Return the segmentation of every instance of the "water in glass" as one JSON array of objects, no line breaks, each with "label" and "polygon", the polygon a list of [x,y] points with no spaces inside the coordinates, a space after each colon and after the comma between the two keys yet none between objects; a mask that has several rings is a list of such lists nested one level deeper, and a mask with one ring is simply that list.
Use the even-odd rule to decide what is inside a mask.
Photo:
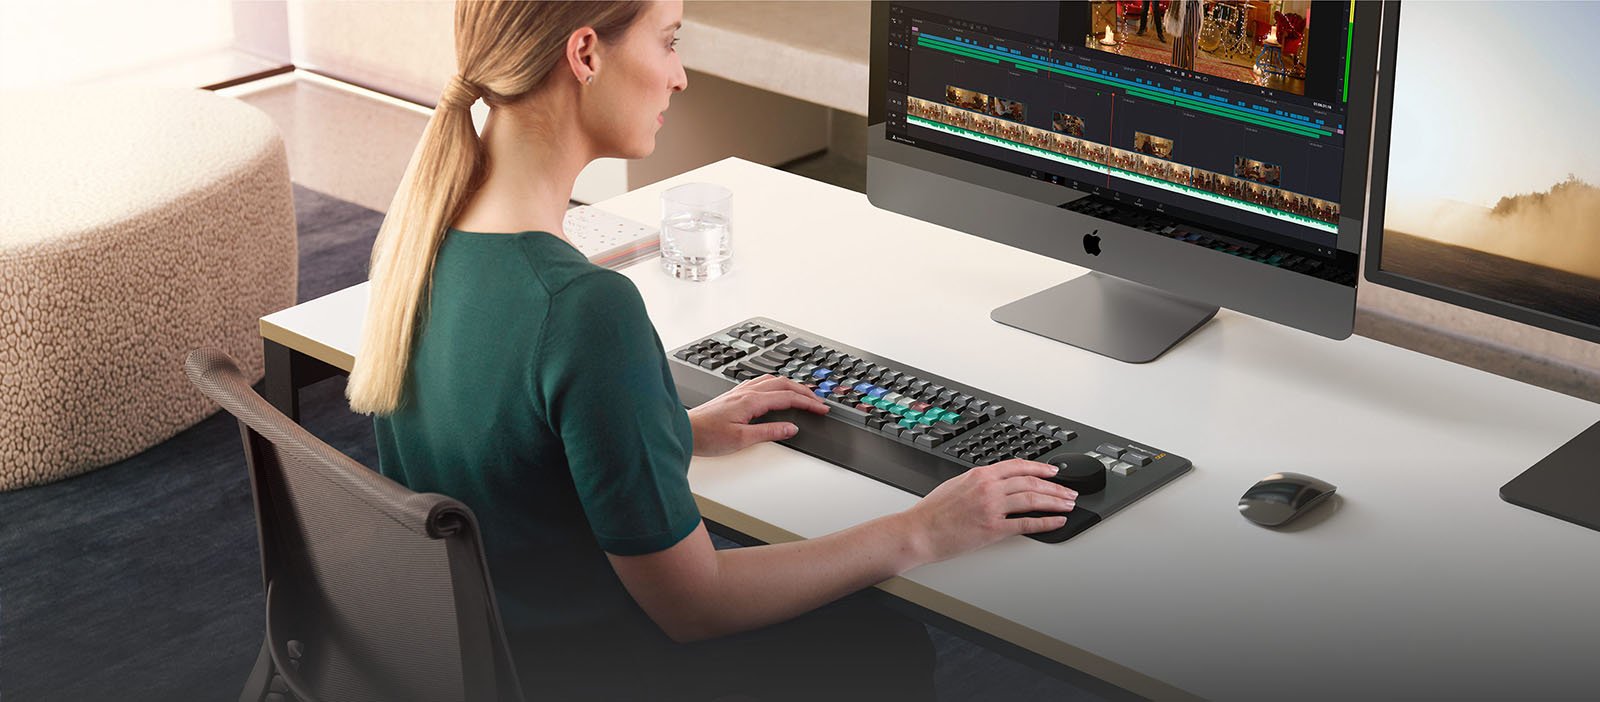
[{"label": "water in glass", "polygon": [[664,270],[674,277],[687,280],[700,281],[712,279],[731,269],[732,248],[731,223],[723,213],[708,211],[688,211],[671,214],[662,221],[661,250]]}]

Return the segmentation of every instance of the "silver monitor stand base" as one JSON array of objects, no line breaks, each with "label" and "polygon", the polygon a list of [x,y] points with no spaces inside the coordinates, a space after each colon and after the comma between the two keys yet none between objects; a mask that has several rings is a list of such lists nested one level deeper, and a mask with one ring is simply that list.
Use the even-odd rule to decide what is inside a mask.
[{"label": "silver monitor stand base", "polygon": [[1144,363],[1152,361],[1211,319],[1219,308],[1177,297],[1160,290],[1096,272],[1089,273],[995,309],[990,315],[994,321],[1129,363]]}]

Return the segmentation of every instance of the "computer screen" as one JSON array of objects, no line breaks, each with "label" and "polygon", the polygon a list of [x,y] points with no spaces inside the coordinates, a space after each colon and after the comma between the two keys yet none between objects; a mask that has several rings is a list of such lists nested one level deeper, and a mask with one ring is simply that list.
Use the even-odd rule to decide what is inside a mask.
[{"label": "computer screen", "polygon": [[1355,12],[1354,3],[1287,0],[1277,2],[1172,0],[1158,2],[890,2],[886,63],[888,82],[883,139],[1017,173],[1090,195],[1064,207],[1261,263],[1354,287],[1360,230],[1340,232],[1348,176],[1364,182],[1365,172],[1346,172]]},{"label": "computer screen", "polygon": [[1600,99],[1593,88],[1600,79],[1600,55],[1593,43],[1600,24],[1600,2],[1421,2],[1402,4],[1385,25],[1385,63],[1392,78],[1380,96],[1379,119],[1389,118],[1391,129],[1376,142],[1367,275],[1374,281],[1589,340],[1600,341],[1600,138]]}]

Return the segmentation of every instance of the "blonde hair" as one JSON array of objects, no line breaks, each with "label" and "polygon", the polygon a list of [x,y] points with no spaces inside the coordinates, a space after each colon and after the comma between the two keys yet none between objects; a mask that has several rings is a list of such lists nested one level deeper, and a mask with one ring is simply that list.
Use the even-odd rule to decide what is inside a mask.
[{"label": "blonde hair", "polygon": [[492,107],[515,103],[535,89],[565,61],[566,43],[573,31],[590,26],[603,41],[619,38],[642,12],[643,2],[501,2],[458,0],[454,28],[458,74],[448,83],[411,159],[376,239],[370,262],[371,289],[360,346],[346,391],[353,412],[388,414],[400,407],[420,309],[426,309],[434,260],[446,230],[481,180],[486,156],[471,119],[470,107],[479,97]]}]

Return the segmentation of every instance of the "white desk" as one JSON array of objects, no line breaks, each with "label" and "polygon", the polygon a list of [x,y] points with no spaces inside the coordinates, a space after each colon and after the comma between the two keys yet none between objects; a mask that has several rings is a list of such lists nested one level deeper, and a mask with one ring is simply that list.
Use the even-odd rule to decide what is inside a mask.
[{"label": "white desk", "polygon": [[[668,349],[747,317],[763,315],[1187,456],[1194,470],[1068,543],[1047,545],[1020,537],[954,560],[918,569],[882,585],[882,589],[1136,693],[1161,698],[1253,699],[1406,697],[1508,699],[1600,695],[1594,668],[1600,648],[1600,534],[1501,502],[1498,487],[1600,417],[1597,405],[1359,337],[1337,342],[1226,311],[1154,364],[1126,365],[989,321],[990,309],[1082,273],[1083,269],[875,209],[862,195],[730,158],[598,205],[641,222],[658,218],[658,192],[676,182],[715,181],[735,191],[735,272],[705,285],[669,280],[653,259],[628,268]],[[689,477],[705,516],[768,542],[821,535],[913,504],[914,496],[780,446],[766,444],[723,459],[695,459]],[[347,369],[356,348],[364,285],[262,319],[263,336]],[[1284,532],[1258,528],[1239,517],[1234,506],[1244,488],[1278,469],[1306,472],[1337,484],[1337,500]]]}]

